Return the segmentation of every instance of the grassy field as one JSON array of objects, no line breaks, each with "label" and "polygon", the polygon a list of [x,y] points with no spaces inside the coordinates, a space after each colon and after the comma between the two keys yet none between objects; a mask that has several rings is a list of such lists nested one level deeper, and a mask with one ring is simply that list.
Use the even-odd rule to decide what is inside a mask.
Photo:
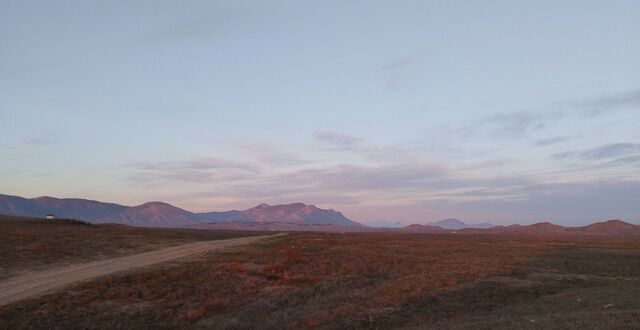
[{"label": "grassy field", "polygon": [[212,240],[255,235],[256,233],[246,232],[140,228],[117,225],[93,225],[79,221],[69,220],[46,220],[42,219],[0,216],[0,280],[22,272],[48,268],[53,266],[97,260],[142,252],[169,246],[204,240]]},{"label": "grassy field", "polygon": [[0,328],[145,328],[294,329],[379,328],[494,329],[529,329],[640,328],[640,242],[611,241],[592,238],[588,241],[530,239],[492,236],[466,237],[393,234],[307,234],[291,234],[273,241],[222,253],[211,254],[201,259],[155,267],[131,274],[118,275],[79,285],[65,291],[0,307]]}]

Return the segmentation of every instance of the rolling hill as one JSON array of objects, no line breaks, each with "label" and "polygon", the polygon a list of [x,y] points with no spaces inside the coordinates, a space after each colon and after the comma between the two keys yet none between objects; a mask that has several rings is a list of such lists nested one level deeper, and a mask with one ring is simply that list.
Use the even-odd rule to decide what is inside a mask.
[{"label": "rolling hill", "polygon": [[546,222],[535,223],[530,225],[521,225],[499,226],[484,229],[480,228],[466,228],[456,232],[462,234],[504,234],[534,236],[555,236],[578,235],[595,235],[599,236],[620,235],[640,235],[640,226],[632,224],[619,220],[608,220],[610,221],[599,222],[580,227],[566,227]]}]

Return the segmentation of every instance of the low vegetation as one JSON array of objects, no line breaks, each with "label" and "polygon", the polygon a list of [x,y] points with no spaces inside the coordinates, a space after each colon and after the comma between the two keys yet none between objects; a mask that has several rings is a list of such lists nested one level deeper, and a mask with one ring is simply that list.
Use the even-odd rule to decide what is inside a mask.
[{"label": "low vegetation", "polygon": [[266,329],[405,328],[483,329],[592,328],[640,328],[640,241],[574,240],[493,236],[448,236],[397,234],[294,234],[223,253],[213,253],[194,260],[163,265],[128,274],[116,275],[73,287],[65,291],[0,307],[0,328],[14,329],[27,328],[167,328]]},{"label": "low vegetation", "polygon": [[29,218],[0,216],[0,279],[5,278],[20,272],[47,268],[52,266],[89,261],[137,253],[164,247],[192,242],[200,240],[210,240],[255,235],[256,233],[246,232],[139,228],[120,225],[94,225],[79,220],[65,219],[46,220],[39,218]]}]

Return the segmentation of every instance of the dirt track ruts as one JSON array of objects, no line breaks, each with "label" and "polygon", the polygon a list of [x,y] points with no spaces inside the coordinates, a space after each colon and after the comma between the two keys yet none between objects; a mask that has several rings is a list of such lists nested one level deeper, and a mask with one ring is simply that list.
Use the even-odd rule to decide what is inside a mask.
[{"label": "dirt track ruts", "polygon": [[24,299],[41,295],[60,288],[79,282],[106,275],[161,263],[224,248],[246,245],[268,238],[286,235],[285,233],[265,236],[256,236],[222,240],[191,243],[128,256],[109,259],[41,271],[25,273],[0,282],[0,306]]}]

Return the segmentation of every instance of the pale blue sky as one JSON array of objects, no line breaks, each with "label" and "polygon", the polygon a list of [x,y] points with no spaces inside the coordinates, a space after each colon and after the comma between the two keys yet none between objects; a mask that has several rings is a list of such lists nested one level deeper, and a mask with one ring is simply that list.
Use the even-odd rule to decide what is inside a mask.
[{"label": "pale blue sky", "polygon": [[261,203],[305,202],[340,210],[355,220],[423,223],[453,216],[469,222],[528,223],[543,220],[572,225],[617,217],[640,224],[640,1],[135,1],[0,1],[0,193],[27,196],[83,197],[132,205],[151,200],[161,200],[196,212],[250,207]]}]

